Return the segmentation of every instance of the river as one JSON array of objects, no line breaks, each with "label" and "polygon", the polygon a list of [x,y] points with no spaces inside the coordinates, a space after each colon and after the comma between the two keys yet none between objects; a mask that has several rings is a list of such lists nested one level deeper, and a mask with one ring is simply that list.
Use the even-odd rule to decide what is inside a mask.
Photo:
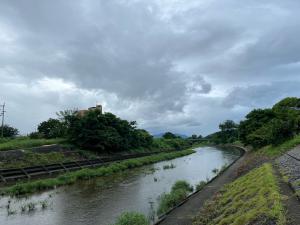
[{"label": "river", "polygon": [[[129,170],[104,178],[98,178],[87,181],[82,181],[70,186],[65,186],[52,191],[48,191],[25,198],[18,199],[5,197],[0,198],[0,224],[11,225],[102,225],[113,224],[118,216],[123,212],[128,211],[135,211],[140,212],[148,216],[154,215],[158,205],[158,197],[165,192],[169,192],[172,185],[178,180],[185,180],[194,186],[200,182],[212,179],[216,174],[212,171],[216,168],[221,169],[223,165],[228,165],[239,157],[239,151],[235,149],[223,149],[212,147],[199,147],[194,154],[171,160],[157,163],[139,168]],[[22,208],[28,204],[35,205],[33,210],[22,212]],[[172,164],[176,167],[169,169],[164,169],[163,166]],[[11,206],[7,209],[8,201]]]}]

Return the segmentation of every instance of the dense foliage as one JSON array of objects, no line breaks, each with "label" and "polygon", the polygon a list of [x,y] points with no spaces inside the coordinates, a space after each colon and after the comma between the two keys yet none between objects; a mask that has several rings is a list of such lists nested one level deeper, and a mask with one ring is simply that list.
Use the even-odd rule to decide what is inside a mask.
[{"label": "dense foliage", "polygon": [[255,109],[246,115],[245,119],[238,124],[234,123],[232,120],[228,120],[219,125],[220,131],[212,134],[206,137],[208,139],[213,143],[220,144],[232,143],[236,141],[240,141],[245,145],[250,145],[255,148],[259,148],[268,145],[278,145],[298,134],[300,130],[300,99],[294,97],[292,98],[286,98],[276,104],[272,108],[262,109]]},{"label": "dense foliage", "polygon": [[183,180],[179,180],[172,186],[171,191],[170,193],[165,193],[160,196],[160,198],[158,212],[157,212],[159,215],[167,212],[174,207],[180,203],[187,198],[188,195],[193,191],[193,187],[187,182]]},{"label": "dense foliage", "polygon": [[170,132],[166,132],[165,135],[164,133],[162,137],[166,139],[173,139],[180,138],[180,136],[178,136]]},{"label": "dense foliage", "polygon": [[[19,132],[18,129],[17,129],[13,127],[8,125],[4,125],[3,128],[3,137],[6,138],[13,137],[17,136]],[[0,135],[2,135],[2,127],[0,127]]]},{"label": "dense foliage", "polygon": [[226,120],[226,121],[220,124],[219,123],[219,127],[220,131],[207,136],[206,139],[207,139],[216,144],[223,144],[232,143],[238,140],[238,124],[231,120]]},{"label": "dense foliage", "polygon": [[[38,133],[41,134],[42,137],[47,138],[53,138],[64,137],[66,134],[66,130],[67,128],[60,120],[51,118],[39,124],[37,130],[38,128]],[[31,134],[32,138],[34,134]],[[39,135],[36,136],[39,137]]]},{"label": "dense foliage", "polygon": [[115,151],[113,152],[129,150],[140,147],[146,147],[152,144],[153,138],[147,131],[140,129],[136,129],[136,121],[130,122],[126,120],[122,120],[111,113],[106,113],[102,114],[100,110],[92,110],[81,116],[75,114],[71,116],[69,115],[67,119],[69,125],[68,130],[68,137],[71,142],[83,148],[94,149],[100,151]]},{"label": "dense foliage", "polygon": [[270,144],[277,145],[291,138],[295,135],[299,133],[300,126],[300,112],[298,108],[300,104],[300,98],[286,98],[276,104],[270,109],[256,109],[252,111],[247,115],[245,120],[240,123],[239,130],[239,134],[241,142],[246,145],[251,145],[256,148],[268,145]]}]

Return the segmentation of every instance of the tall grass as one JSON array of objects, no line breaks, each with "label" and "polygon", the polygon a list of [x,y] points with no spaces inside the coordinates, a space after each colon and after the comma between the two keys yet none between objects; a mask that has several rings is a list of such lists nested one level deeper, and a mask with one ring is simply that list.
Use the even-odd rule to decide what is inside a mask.
[{"label": "tall grass", "polygon": [[116,223],[113,225],[148,225],[150,224],[146,217],[142,214],[134,212],[128,212],[124,213],[118,218]]},{"label": "tall grass", "polygon": [[300,145],[300,135],[298,135],[293,138],[277,146],[274,146],[270,145],[262,148],[256,153],[261,154],[268,156],[275,157],[280,155],[298,145]]},{"label": "tall grass", "polygon": [[78,180],[86,180],[91,178],[96,177],[106,176],[132,168],[140,167],[144,165],[150,164],[161,161],[174,159],[175,158],[180,157],[194,153],[196,151],[189,149],[180,151],[168,153],[162,153],[154,155],[139,158],[135,159],[130,159],[119,162],[113,163],[107,166],[93,169],[89,168],[63,174],[55,178],[44,179],[40,180],[32,181],[24,183],[20,183],[6,188],[2,188],[0,192],[3,194],[6,194],[14,196],[32,193],[39,191],[50,189],[60,186],[74,183]]},{"label": "tall grass", "polygon": [[183,180],[179,180],[172,186],[171,191],[170,193],[164,193],[161,197],[160,195],[159,206],[157,213],[159,215],[165,213],[177,205],[185,199],[186,199],[189,194],[189,193],[193,191],[193,187],[187,182]]},{"label": "tall grass", "polygon": [[61,143],[61,142],[65,141],[65,140],[61,138],[53,139],[31,139],[28,137],[17,137],[19,138],[9,139],[5,139],[0,142],[0,151],[16,149],[23,149],[45,145]]}]

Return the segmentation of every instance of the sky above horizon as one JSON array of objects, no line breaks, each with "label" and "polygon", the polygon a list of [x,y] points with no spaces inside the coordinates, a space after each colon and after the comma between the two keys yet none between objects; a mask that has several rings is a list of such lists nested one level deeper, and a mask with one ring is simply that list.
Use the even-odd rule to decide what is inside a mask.
[{"label": "sky above horizon", "polygon": [[35,130],[38,123],[51,117],[55,118],[55,112],[66,109],[83,109],[99,103],[103,105],[104,111],[113,113],[125,119],[138,121],[139,127],[149,130],[153,134],[168,131],[189,135],[193,133],[205,135],[217,130],[219,123],[227,119],[232,119],[239,122],[251,109],[269,107],[282,98],[290,96],[299,97],[300,93],[300,21],[299,16],[300,2],[295,0],[254,0],[250,1],[224,0],[98,0],[47,0],[43,1],[33,0],[22,1],[14,0],[1,0],[0,8],[0,103],[6,102],[6,123],[16,127],[24,134]]}]

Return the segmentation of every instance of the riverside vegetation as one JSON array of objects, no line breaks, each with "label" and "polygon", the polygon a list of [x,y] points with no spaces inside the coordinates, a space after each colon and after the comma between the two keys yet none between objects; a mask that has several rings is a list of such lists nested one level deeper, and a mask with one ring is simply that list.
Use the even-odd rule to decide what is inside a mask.
[{"label": "riverside vegetation", "polygon": [[[22,167],[55,163],[59,163],[90,158],[86,155],[94,157],[101,155],[125,154],[151,152],[160,152],[186,149],[192,146],[195,142],[188,139],[184,139],[169,132],[168,132],[161,138],[153,138],[146,130],[138,129],[135,121],[128,121],[120,118],[111,113],[103,113],[99,110],[90,110],[81,116],[76,110],[67,110],[58,113],[58,119],[51,118],[39,124],[37,128],[37,132],[32,133],[26,137],[13,137],[19,132],[8,132],[9,130],[16,131],[16,129],[5,126],[7,130],[5,138],[0,140],[0,151],[15,149],[24,149],[24,156],[15,160],[9,159],[1,161],[0,168],[7,168]],[[30,148],[50,144],[59,144],[72,150],[71,154],[66,154],[59,152],[48,154],[39,154],[30,150]]]},{"label": "riverside vegetation", "polygon": [[186,199],[191,192],[193,192],[194,188],[187,182],[183,180],[179,180],[172,186],[171,191],[170,193],[164,193],[161,197],[160,195],[159,206],[157,213],[159,215],[160,215],[167,212],[168,211],[173,208],[181,202]]},{"label": "riverside vegetation", "polygon": [[[222,144],[239,142],[245,145],[253,147],[255,149],[260,149],[266,146],[277,146],[287,141],[292,139],[300,133],[300,98],[290,97],[282,100],[275,104],[272,108],[262,109],[255,109],[246,115],[246,118],[238,124],[231,120],[227,120],[219,125],[220,131],[207,136],[206,139],[215,144]],[[272,154],[278,151],[269,150],[269,153]],[[261,149],[266,150],[268,149]]]},{"label": "riverside vegetation", "polygon": [[154,155],[133,159],[124,160],[119,162],[113,163],[107,166],[93,169],[88,168],[72,172],[68,172],[59,176],[55,178],[44,179],[22,183],[17,184],[12,186],[1,189],[1,193],[10,195],[15,196],[27,194],[48,189],[52,189],[56,187],[64,185],[71,184],[79,180],[83,180],[90,179],[96,177],[106,176],[132,168],[140,167],[144,165],[151,164],[161,161],[168,160],[194,153],[196,151],[189,149],[180,151],[168,153],[162,153]]}]

